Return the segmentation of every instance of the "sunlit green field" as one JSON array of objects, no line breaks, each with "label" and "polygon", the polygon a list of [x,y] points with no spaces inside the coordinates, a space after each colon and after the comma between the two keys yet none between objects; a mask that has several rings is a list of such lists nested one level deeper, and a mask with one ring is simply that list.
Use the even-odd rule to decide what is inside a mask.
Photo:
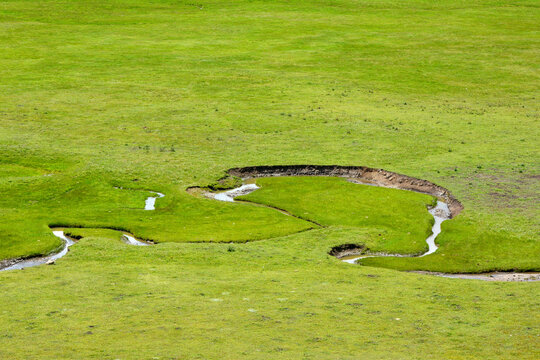
[{"label": "sunlit green field", "polygon": [[[344,243],[356,243],[365,245],[370,251],[397,254],[419,254],[427,251],[426,239],[431,233],[432,217],[426,210],[434,201],[433,197],[408,191],[390,189],[354,184],[338,178],[292,177],[259,179],[257,183],[262,189],[238,199],[246,200],[286,210],[292,214],[331,228],[361,228],[371,230],[371,236],[356,237],[352,233]],[[443,230],[436,241],[440,248],[434,255],[418,258],[370,258],[362,260],[362,264],[370,266],[380,266],[403,270],[425,270],[455,273],[465,272],[510,271],[517,269],[524,271],[538,271],[540,267],[539,263],[540,249],[537,237],[517,236],[511,232],[486,227],[482,219],[461,214],[453,219],[442,224]]]},{"label": "sunlit green field", "polygon": [[258,179],[255,183],[262,188],[246,196],[239,197],[238,200],[244,200],[285,210],[294,216],[314,222],[324,227],[347,229],[368,229],[374,236],[367,238],[350,236],[348,243],[358,242],[364,244],[369,241],[371,251],[411,254],[421,253],[427,251],[426,239],[431,233],[433,218],[427,211],[428,206],[433,205],[435,199],[431,196],[407,191],[354,184],[340,178],[294,177],[281,177],[277,178]]},{"label": "sunlit green field", "polygon": [[[539,357],[539,283],[493,283],[426,276],[397,270],[427,270],[449,272],[540,271],[540,128],[539,124],[540,14],[537,1],[309,1],[6,1],[0,2],[0,260],[46,254],[62,246],[48,228],[57,225],[83,237],[56,265],[0,273],[0,359],[269,359],[428,359],[535,359]],[[230,167],[277,164],[324,164],[372,166],[428,180],[449,189],[465,206],[460,215],[444,223],[437,253],[421,258],[368,258],[359,266],[343,263],[327,254],[331,247],[346,243],[363,243],[373,250],[410,254],[424,251],[432,219],[425,209],[433,197],[397,190],[367,187],[332,178],[285,178],[257,179],[262,188],[244,198],[254,203],[224,203],[191,195],[185,188],[215,184]],[[150,247],[131,247],[119,241],[123,230],[158,243]],[[153,212],[142,210],[151,190],[165,193]],[[297,217],[289,216],[261,204],[283,208]]]}]

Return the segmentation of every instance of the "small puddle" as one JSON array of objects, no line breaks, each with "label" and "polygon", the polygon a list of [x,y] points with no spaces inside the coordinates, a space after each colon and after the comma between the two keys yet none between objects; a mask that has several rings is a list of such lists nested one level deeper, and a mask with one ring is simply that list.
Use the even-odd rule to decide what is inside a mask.
[{"label": "small puddle", "polygon": [[[148,191],[150,192],[156,195],[157,196],[152,196],[148,197],[145,201],[145,205],[144,210],[155,210],[155,205],[156,199],[164,197],[165,195],[161,193],[153,191]],[[116,186],[113,188],[117,189],[124,190],[124,187],[120,187]],[[126,190],[130,190],[130,189],[126,189]],[[134,191],[138,191],[140,190],[136,190]],[[131,190],[135,190],[133,189],[131,189]]]},{"label": "small puddle", "polygon": [[228,202],[234,202],[234,198],[239,196],[246,195],[260,188],[255,184],[246,184],[236,188],[224,192],[216,193],[207,193],[207,197],[208,196],[216,200]]},{"label": "small puddle", "polygon": [[161,193],[157,192],[153,192],[156,196],[151,197],[153,196],[147,198],[145,201],[145,206],[144,210],[155,210],[155,205],[156,199],[164,197],[165,195]]}]

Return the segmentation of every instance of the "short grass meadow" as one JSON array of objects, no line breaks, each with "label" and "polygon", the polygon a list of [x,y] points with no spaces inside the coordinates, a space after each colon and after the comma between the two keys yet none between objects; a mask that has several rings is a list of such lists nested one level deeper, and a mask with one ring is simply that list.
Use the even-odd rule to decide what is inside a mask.
[{"label": "short grass meadow", "polygon": [[[80,239],[57,264],[0,273],[0,359],[473,359],[535,359],[539,357],[539,283],[506,283],[442,278],[406,272],[416,270],[462,273],[540,270],[539,125],[540,10],[537,1],[395,1],[391,0],[221,1],[114,0],[36,1],[6,0],[0,6],[0,260],[48,254],[63,246],[49,228],[58,226]],[[343,179],[322,177],[257,178],[260,188],[236,203],[224,203],[187,193],[189,186],[212,186],[232,167],[291,164],[354,165],[381,168],[434,182],[450,190],[465,206],[456,218],[444,222],[437,253],[421,258],[368,258],[359,265],[346,264],[327,254],[334,245],[360,242],[374,251],[414,254],[424,252],[433,219],[425,209],[435,198],[424,194],[352,184]],[[157,243],[147,247],[132,247],[120,241],[122,230]],[[151,190],[164,193],[153,212],[142,210]],[[292,217],[269,207],[285,209]]]}]

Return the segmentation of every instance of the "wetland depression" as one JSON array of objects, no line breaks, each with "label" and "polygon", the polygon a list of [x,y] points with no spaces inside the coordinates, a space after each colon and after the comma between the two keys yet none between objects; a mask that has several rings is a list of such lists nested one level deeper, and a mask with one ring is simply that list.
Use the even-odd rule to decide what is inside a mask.
[{"label": "wetland depression", "polygon": [[[354,254],[355,250],[350,248],[346,250],[343,257],[332,254],[345,262],[354,264],[362,258],[385,257],[401,257],[420,258],[435,253],[438,248],[436,241],[442,230],[441,225],[444,221],[449,220],[458,215],[463,208],[462,204],[446,189],[428,181],[379,169],[374,169],[365,167],[343,166],[295,165],[291,166],[261,166],[230,169],[227,174],[234,176],[241,177],[243,181],[271,177],[338,177],[345,178],[351,183],[404,190],[431,195],[437,198],[436,206],[427,209],[434,219],[430,234],[425,241],[429,247],[423,254],[415,255],[377,252],[365,255],[366,248],[361,246],[358,250],[358,255]],[[540,274],[533,272],[500,272],[469,274],[458,273],[452,274],[438,272],[420,271],[412,271],[417,273],[452,278],[492,281],[540,281]],[[218,200],[230,202],[236,197],[251,193],[258,189],[258,185],[250,184],[245,184],[234,189],[218,193],[205,192],[205,196]],[[271,207],[288,215],[295,216],[280,207],[272,205]],[[251,199],[247,201],[262,205],[267,206]],[[304,217],[305,220],[312,221]]]},{"label": "wetland depression", "polygon": [[[229,175],[237,176],[242,175],[242,180],[248,182],[232,189],[219,192],[201,191],[204,197],[225,202],[236,202],[235,198],[249,195],[267,186],[254,183],[255,179],[272,177],[277,179],[292,178],[300,179],[317,177],[322,178],[344,178],[350,187],[345,194],[347,202],[346,209],[355,208],[354,201],[348,202],[356,192],[355,187],[360,186],[358,192],[368,191],[372,198],[367,200],[370,204],[358,214],[364,214],[366,219],[378,211],[382,211],[387,207],[391,206],[392,202],[382,205],[389,199],[373,197],[372,195],[381,191],[373,188],[387,188],[423,194],[423,201],[427,201],[427,195],[437,198],[435,205],[426,203],[427,210],[434,219],[431,228],[431,233],[424,242],[428,245],[428,250],[420,254],[406,251],[369,252],[368,248],[362,245],[357,248],[348,246],[353,244],[345,244],[342,251],[336,247],[329,253],[346,263],[356,264],[360,259],[382,257],[419,258],[435,253],[438,248],[436,240],[441,231],[441,224],[459,213],[463,207],[459,201],[446,189],[425,180],[417,179],[379,169],[360,167],[316,166],[276,166],[235,169],[228,170]],[[45,264],[51,264],[67,254],[70,248],[76,241],[66,235],[63,229],[52,229],[55,236],[64,242],[60,251],[46,256],[23,259],[13,259],[4,261],[2,270],[15,270]],[[416,273],[455,278],[495,281],[537,281],[540,277],[535,273],[500,273],[456,274],[422,271],[412,271]],[[346,221],[350,214],[340,211],[339,215],[344,217],[336,223],[314,220],[310,211],[301,213],[297,210],[286,210],[287,206],[262,201],[248,197],[240,201],[269,208],[282,213],[311,223],[316,226],[310,229],[331,227],[333,225],[340,225],[339,221]],[[301,193],[306,189],[297,188],[298,193],[284,189],[277,189],[278,198],[283,202],[285,192],[295,200],[291,204],[301,203],[304,196],[312,196],[318,211],[327,212],[333,201],[327,195],[338,189],[331,186],[318,188],[319,193]],[[400,213],[386,212],[384,216],[389,225],[401,221],[399,218],[425,211],[425,207],[418,207],[418,203],[412,208],[403,207],[404,202]],[[122,231],[121,239],[127,244],[135,246],[148,246],[153,244],[139,240],[132,234]],[[151,191],[156,196],[148,196],[145,201],[144,211],[155,211],[156,200],[166,196],[162,193]],[[371,226],[368,220],[365,225],[357,224],[353,226]],[[326,193],[326,197],[319,198],[319,194]],[[390,235],[390,242],[397,241]],[[366,205],[356,201],[357,206]],[[403,227],[399,232],[408,229]],[[341,182],[341,186],[348,186]]]}]

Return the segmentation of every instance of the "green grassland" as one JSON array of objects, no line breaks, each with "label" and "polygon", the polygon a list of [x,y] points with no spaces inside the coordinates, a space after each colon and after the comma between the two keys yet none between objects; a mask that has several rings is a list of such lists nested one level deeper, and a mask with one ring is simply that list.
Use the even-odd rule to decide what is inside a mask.
[{"label": "green grassland", "polygon": [[[352,233],[319,229],[272,240],[265,240],[246,244],[166,243],[149,247],[135,247],[124,244],[110,231],[86,230],[88,236],[73,246],[69,254],[54,265],[1,273],[2,302],[0,347],[3,358],[44,359],[82,358],[89,359],[181,359],[185,358],[206,359],[295,359],[396,359],[451,358],[534,359],[537,353],[538,305],[537,284],[483,282],[440,278],[348,264],[326,255],[326,250]],[[362,236],[362,229],[352,234]]]},{"label": "green grassland", "polygon": [[[537,1],[408,1],[376,0],[230,1],[100,0],[40,1],[6,0],[0,3],[0,260],[49,253],[61,245],[48,226],[71,227],[68,232],[84,237],[55,265],[0,273],[0,359],[43,359],[86,358],[107,359],[250,358],[357,359],[445,358],[536,359],[539,355],[538,283],[488,283],[419,275],[395,270],[427,269],[454,272],[474,272],[498,269],[539,270],[540,260],[540,139],[540,13]],[[343,263],[327,254],[333,245],[356,242],[384,251],[415,253],[424,249],[431,220],[424,207],[433,200],[420,194],[364,187],[337,179],[259,179],[263,187],[246,198],[286,209],[301,218],[287,216],[270,208],[244,203],[223,203],[187,194],[186,187],[213,185],[231,167],[279,164],[320,164],[361,165],[385,169],[432,181],[450,190],[466,207],[457,218],[444,222],[437,253],[420,259],[369,258],[362,267]],[[159,243],[145,248],[124,245],[116,228]],[[141,210],[149,190],[163,192],[154,212]],[[385,200],[397,203],[389,220]],[[368,202],[356,206],[346,206],[358,198]]]},{"label": "green grassland", "polygon": [[[292,177],[258,179],[257,184],[263,188],[239,199],[255,202],[285,210],[298,217],[314,221],[324,226],[370,228],[374,236],[348,237],[347,241],[366,245],[371,252],[380,252],[400,254],[418,254],[427,251],[426,239],[431,233],[432,217],[426,210],[436,200],[431,196],[400,190],[390,189],[354,184],[339,178]],[[512,233],[484,227],[480,219],[461,215],[442,224],[443,231],[437,238],[436,243],[441,247],[435,254],[419,258],[368,258],[361,261],[362,265],[387,267],[402,270],[426,270],[452,273],[502,271],[511,271],[517,269],[525,271],[539,271],[540,267],[538,261],[540,254],[540,245],[536,237],[517,236]]]},{"label": "green grassland", "polygon": [[[432,196],[407,191],[354,184],[340,178],[289,177],[258,179],[256,184],[263,188],[248,195],[237,198],[285,210],[298,217],[313,221],[325,227],[354,228],[370,229],[376,237],[369,239],[371,251],[395,253],[415,254],[427,251],[426,239],[431,233],[433,218],[427,211],[427,207],[435,202]],[[362,237],[357,240],[361,245],[366,239]],[[348,238],[348,242],[355,242],[355,238]]]},{"label": "green grassland", "polygon": [[[102,178],[92,179],[91,175],[76,175],[70,177],[60,174],[49,177],[37,176],[13,179],[9,178],[0,181],[7,186],[10,195],[0,200],[0,204],[6,211],[6,221],[0,227],[5,231],[0,254],[0,259],[28,255],[26,251],[34,249],[50,250],[59,246],[59,240],[53,236],[48,226],[96,227],[119,229],[134,233],[139,237],[157,242],[170,241],[230,241],[241,242],[285,235],[312,228],[313,224],[291,217],[269,209],[244,205],[234,206],[209,200],[200,200],[184,193],[185,201],[176,201],[168,195],[157,202],[159,208],[155,211],[149,212],[144,210],[144,200],[152,194],[148,191],[116,187]],[[25,211],[20,210],[22,203]],[[52,244],[46,249],[46,244]]]}]

